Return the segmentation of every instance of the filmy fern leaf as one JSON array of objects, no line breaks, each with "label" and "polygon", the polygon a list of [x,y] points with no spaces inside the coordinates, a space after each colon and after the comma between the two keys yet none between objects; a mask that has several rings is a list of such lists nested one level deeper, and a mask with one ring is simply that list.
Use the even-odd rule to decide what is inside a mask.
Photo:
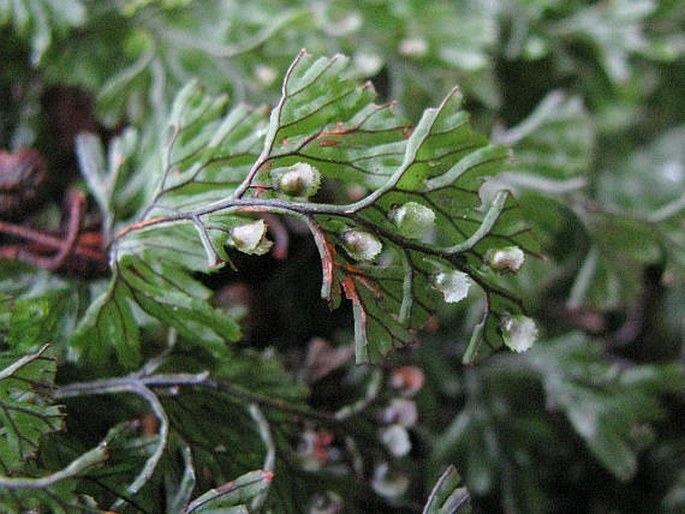
[{"label": "filmy fern leaf", "polygon": [[[270,249],[264,213],[292,216],[309,226],[320,253],[323,273],[322,296],[335,307],[344,296],[354,304],[357,362],[377,361],[393,348],[415,340],[419,329],[442,302],[462,299],[453,289],[467,290],[472,283],[484,291],[483,319],[466,357],[471,361],[502,345],[505,321],[520,314],[521,304],[500,285],[499,275],[485,264],[492,249],[516,248],[535,253],[535,243],[526,224],[519,217],[515,201],[504,191],[484,191],[483,181],[506,168],[509,152],[471,130],[459,90],[455,88],[436,109],[428,109],[413,131],[393,110],[392,104],[376,105],[373,87],[345,77],[349,60],[342,56],[315,59],[303,51],[285,74],[281,98],[267,120],[265,111],[238,105],[224,114],[225,98],[206,99],[197,83],[191,83],[176,97],[168,125],[168,145],[163,150],[150,197],[138,220],[121,230],[112,246],[113,281],[108,294],[89,311],[73,342],[80,351],[92,345],[139,345],[135,330],[128,330],[128,343],[117,342],[116,331],[125,332],[137,308],[178,329],[181,334],[220,351],[221,341],[238,338],[237,326],[207,305],[208,291],[195,280],[192,273],[206,273],[230,260],[227,248],[260,255]],[[108,341],[97,335],[99,322],[110,327]],[[119,357],[136,353],[118,350]]]}]

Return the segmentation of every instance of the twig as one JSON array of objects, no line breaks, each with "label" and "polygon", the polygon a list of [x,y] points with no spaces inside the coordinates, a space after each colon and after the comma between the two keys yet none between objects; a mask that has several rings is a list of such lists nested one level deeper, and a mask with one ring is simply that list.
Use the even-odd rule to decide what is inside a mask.
[{"label": "twig", "polygon": [[[141,471],[133,482],[128,486],[127,491],[130,495],[136,494],[148,481],[152,476],[165,450],[168,438],[169,428],[169,420],[157,396],[151,391],[144,387],[136,387],[131,391],[147,400],[154,414],[160,422],[159,435],[159,440],[154,452],[147,460]],[[118,498],[109,509],[116,512],[124,505],[125,501],[123,498]]]},{"label": "twig", "polygon": [[[160,423],[159,438],[156,449],[146,462],[141,471],[127,489],[128,494],[135,494],[147,483],[157,466],[162,456],[167,443],[169,428],[169,420],[158,398],[146,385],[143,379],[134,374],[118,379],[110,379],[86,383],[78,383],[63,387],[56,392],[55,397],[59,399],[89,395],[104,394],[129,393],[137,395],[147,401],[153,413],[158,419]],[[113,504],[111,510],[116,510],[123,506],[124,500],[120,499]],[[190,376],[187,375],[179,376],[179,383]]]},{"label": "twig", "polygon": [[[180,387],[211,389],[231,396],[245,403],[249,408],[250,414],[257,423],[261,437],[266,447],[264,470],[271,471],[275,464],[275,444],[267,419],[259,408],[274,409],[286,413],[297,419],[313,419],[329,425],[341,426],[371,404],[377,396],[382,376],[378,371],[372,376],[366,395],[363,399],[333,414],[317,411],[304,406],[299,406],[251,392],[229,383],[209,377],[208,372],[194,374],[178,373],[146,375],[147,371],[156,368],[159,362],[155,361],[156,365],[143,367],[138,371],[123,377],[87,382],[69,384],[59,388],[54,395],[57,400],[91,395],[129,393],[137,395],[145,400],[160,423],[158,442],[154,452],[148,459],[137,477],[127,488],[128,495],[134,495],[148,482],[155,470],[166,447],[169,433],[169,419],[154,389],[174,390]],[[46,477],[40,484],[56,482],[70,475],[62,473],[53,477]],[[123,506],[126,500],[120,498],[112,505],[111,510],[117,510]],[[348,437],[347,444],[353,441]],[[71,472],[73,466],[66,469]],[[360,468],[358,462],[355,468]],[[76,468],[82,470],[83,466]],[[17,482],[23,484],[28,482]]]}]

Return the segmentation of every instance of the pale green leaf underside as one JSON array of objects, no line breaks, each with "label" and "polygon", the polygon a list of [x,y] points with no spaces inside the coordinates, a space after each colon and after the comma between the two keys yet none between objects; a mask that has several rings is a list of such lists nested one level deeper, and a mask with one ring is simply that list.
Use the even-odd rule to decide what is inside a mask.
[{"label": "pale green leaf underside", "polygon": [[[342,56],[317,59],[302,52],[285,75],[282,98],[266,120],[266,111],[239,105],[224,114],[226,99],[206,99],[197,83],[188,84],[179,94],[170,112],[168,148],[163,148],[153,196],[137,221],[120,231],[113,247],[113,285],[89,312],[74,341],[83,350],[92,338],[117,349],[116,334],[127,337],[132,348],[116,350],[130,365],[139,345],[137,331],[131,329],[135,307],[219,352],[221,341],[239,337],[235,324],[207,306],[208,291],[193,279],[192,272],[206,272],[230,259],[226,247],[232,229],[264,213],[295,216],[308,224],[320,251],[323,274],[322,296],[336,306],[343,295],[353,303],[358,362],[377,361],[392,349],[415,340],[421,326],[442,301],[442,295],[432,285],[433,274],[448,270],[464,271],[485,293],[482,337],[474,338],[467,357],[470,362],[501,346],[500,319],[521,310],[520,303],[498,284],[500,278],[482,270],[487,249],[516,245],[529,252],[536,252],[529,227],[521,221],[514,201],[506,192],[482,193],[482,181],[506,168],[509,152],[471,130],[459,90],[455,88],[437,108],[427,110],[413,132],[389,105],[375,105],[373,87],[347,79],[348,59]],[[319,170],[323,188],[332,187],[341,192],[335,203],[319,203],[280,192],[275,177],[300,161]],[[351,229],[376,235],[383,249],[369,261],[359,262],[344,250],[343,234]],[[392,219],[397,207],[411,202],[412,209],[436,214],[424,234],[403,235]],[[360,187],[361,199],[345,198],[347,185]],[[109,341],[103,339],[98,323],[106,323]]]}]

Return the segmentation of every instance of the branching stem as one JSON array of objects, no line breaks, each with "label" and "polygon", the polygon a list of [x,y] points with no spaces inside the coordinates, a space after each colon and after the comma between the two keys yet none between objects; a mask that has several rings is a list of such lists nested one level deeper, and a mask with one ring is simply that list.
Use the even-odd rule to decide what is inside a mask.
[{"label": "branching stem", "polygon": [[299,418],[305,418],[314,419],[331,424],[339,423],[338,419],[333,415],[300,406],[296,406],[281,400],[271,398],[247,391],[228,382],[211,378],[207,372],[195,374],[178,373],[174,374],[158,374],[147,376],[142,376],[134,374],[119,378],[101,380],[92,382],[73,383],[60,388],[55,395],[57,399],[85,396],[87,395],[129,393],[138,394],[148,401],[148,397],[142,391],[150,392],[155,389],[173,389],[181,387],[202,388],[212,389],[227,394],[248,404],[254,404],[265,408],[278,410]]}]

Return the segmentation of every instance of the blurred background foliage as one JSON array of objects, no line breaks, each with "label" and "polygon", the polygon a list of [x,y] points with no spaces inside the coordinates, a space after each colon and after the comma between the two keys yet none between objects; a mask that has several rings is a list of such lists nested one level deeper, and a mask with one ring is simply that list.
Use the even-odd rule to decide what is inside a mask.
[{"label": "blurred background foliage", "polygon": [[[477,312],[468,304],[445,309],[421,346],[392,355],[384,371],[417,365],[426,381],[415,397],[419,422],[407,429],[412,450],[398,453],[372,479],[369,491],[354,488],[346,477],[355,466],[332,457],[325,467],[301,445],[322,439],[317,424],[305,427],[277,411],[269,414],[275,435],[293,450],[276,468],[288,477],[269,497],[274,512],[297,512],[305,504],[314,512],[331,512],[343,497],[350,512],[415,512],[446,465],[455,464],[472,496],[475,512],[685,512],[685,398],[683,386],[683,341],[685,334],[685,37],[685,4],[677,0],[461,0],[426,2],[420,0],[240,1],[224,0],[17,0],[0,2],[0,99],[0,148],[11,150],[29,146],[42,150],[64,182],[78,181],[72,139],[81,130],[97,131],[106,139],[130,125],[138,129],[141,154],[157,145],[156,132],[179,88],[197,76],[212,94],[228,93],[232,103],[271,104],[278,98],[282,74],[301,48],[315,55],[348,54],[358,78],[372,81],[382,99],[397,101],[397,109],[414,121],[457,83],[463,91],[476,128],[515,150],[514,168],[496,179],[513,190],[539,237],[545,258],[528,262],[516,280],[518,290],[541,327],[542,340],[525,355],[498,354],[475,369],[459,364]],[[293,227],[289,260],[245,258],[236,264],[241,273],[221,273],[208,280],[220,303],[243,314],[245,345],[226,362],[217,362],[180,340],[169,369],[191,371],[209,366],[247,389],[330,412],[367,393],[375,371],[355,368],[331,349],[316,365],[306,363],[315,336],[341,351],[351,340],[349,313],[330,315],[318,297],[319,279],[314,246]],[[63,278],[4,260],[0,267],[2,292],[17,298],[12,317],[0,309],[0,341],[17,351],[67,339],[101,282]],[[232,406],[231,425],[195,426],[182,420],[226,416],[223,399],[193,394],[165,401],[182,440],[191,441],[206,476],[232,478],[259,465],[257,428],[245,411]],[[66,462],[137,407],[123,400],[94,408],[84,398],[69,404],[68,432],[57,435],[62,449],[42,452],[43,466],[48,470]],[[355,423],[365,445],[355,451],[377,453],[379,405],[392,400],[392,388],[387,388]],[[180,458],[171,452],[160,475],[136,508],[158,512],[163,501],[152,494],[177,480]],[[65,366],[57,375],[62,382],[101,376],[108,362],[91,367]],[[115,474],[103,473],[82,490],[93,496],[122,487]],[[119,466],[132,468],[146,453],[139,440]],[[151,328],[145,335],[151,356],[164,337]],[[55,217],[59,207],[48,206],[41,217]],[[352,451],[338,440],[337,455]],[[315,371],[328,365],[332,369],[320,378]],[[136,203],[135,184],[126,201]]]}]

